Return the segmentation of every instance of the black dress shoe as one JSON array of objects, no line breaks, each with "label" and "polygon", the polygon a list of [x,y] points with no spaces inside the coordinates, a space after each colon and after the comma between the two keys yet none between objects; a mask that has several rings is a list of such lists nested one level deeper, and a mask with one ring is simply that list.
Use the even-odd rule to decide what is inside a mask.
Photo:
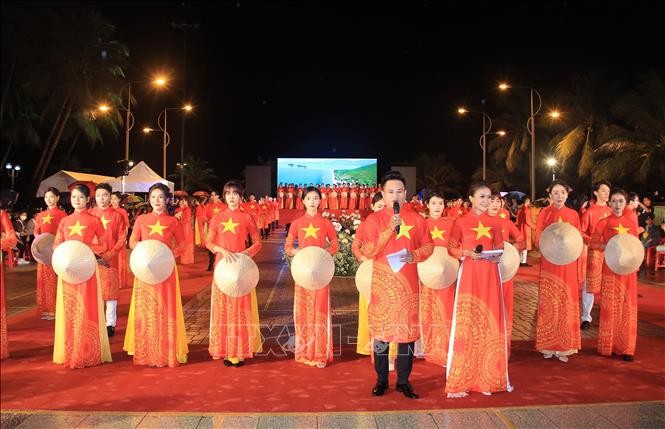
[{"label": "black dress shoe", "polygon": [[115,327],[113,326],[107,326],[107,333],[109,338],[114,336],[115,332]]},{"label": "black dress shoe", "polygon": [[397,384],[396,386],[396,390],[403,393],[407,398],[414,399],[418,399],[418,395],[414,392],[412,387],[411,385],[407,383],[408,384]]},{"label": "black dress shoe", "polygon": [[232,366],[236,367],[240,367],[244,365],[244,361],[240,361],[236,363],[232,363]]},{"label": "black dress shoe", "polygon": [[583,330],[588,330],[590,327],[590,322],[588,321],[583,321],[581,324],[580,329]]},{"label": "black dress shoe", "polygon": [[525,267],[530,267],[533,265],[526,263],[520,263],[520,266]]},{"label": "black dress shoe", "polygon": [[387,383],[377,383],[373,389],[371,393],[375,396],[383,396],[387,389],[388,388]]},{"label": "black dress shoe", "polygon": [[622,358],[625,361],[630,362],[634,360],[634,359],[633,355],[625,354],[624,354]]},{"label": "black dress shoe", "polygon": [[225,358],[223,362],[224,366],[229,367],[233,365],[234,364],[230,361],[226,359]]}]

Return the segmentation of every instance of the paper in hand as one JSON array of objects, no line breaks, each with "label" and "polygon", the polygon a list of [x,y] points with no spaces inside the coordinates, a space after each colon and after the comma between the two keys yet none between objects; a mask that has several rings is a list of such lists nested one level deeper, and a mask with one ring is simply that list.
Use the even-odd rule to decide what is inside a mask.
[{"label": "paper in hand", "polygon": [[406,263],[401,260],[403,256],[406,256],[408,252],[405,248],[399,251],[388,255],[386,257],[391,268],[393,272],[398,273],[401,269]]}]

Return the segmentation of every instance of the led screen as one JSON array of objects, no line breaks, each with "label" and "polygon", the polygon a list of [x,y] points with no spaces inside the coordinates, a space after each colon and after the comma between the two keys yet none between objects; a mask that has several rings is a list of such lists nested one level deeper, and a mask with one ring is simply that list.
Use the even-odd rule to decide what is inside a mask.
[{"label": "led screen", "polygon": [[377,177],[377,159],[325,158],[278,158],[277,167],[277,183],[310,185],[327,184],[333,185],[343,182],[357,182],[364,185],[371,185],[376,183]]}]

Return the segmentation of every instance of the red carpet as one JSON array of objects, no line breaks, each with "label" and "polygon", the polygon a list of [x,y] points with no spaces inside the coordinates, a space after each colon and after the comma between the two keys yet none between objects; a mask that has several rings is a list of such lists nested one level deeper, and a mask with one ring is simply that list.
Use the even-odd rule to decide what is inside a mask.
[{"label": "red carpet", "polygon": [[[444,399],[444,369],[417,359],[410,379],[421,399],[409,400],[394,390],[395,375],[391,373],[391,390],[382,398],[371,397],[370,392],[376,378],[369,358],[356,355],[353,350],[343,350],[342,356],[325,369],[311,368],[295,363],[292,358],[261,357],[251,360],[242,368],[227,368],[219,361],[210,360],[205,346],[191,346],[190,363],[175,369],[136,367],[122,349],[126,317],[119,318],[117,335],[111,339],[113,363],[91,368],[76,370],[64,369],[51,363],[54,324],[36,319],[33,311],[29,310],[8,320],[11,358],[1,362],[1,409],[6,410],[173,411],[184,412],[306,412],[408,410],[611,402],[665,399],[665,339],[660,328],[651,329],[655,334],[638,337],[636,361],[629,363],[616,358],[600,357],[595,352],[595,341],[585,341],[583,351],[565,364],[555,360],[545,360],[533,350],[533,342],[514,342],[509,371],[515,392],[496,394],[490,397],[474,394],[464,399]],[[665,289],[656,287],[640,286],[640,321],[662,322]],[[209,277],[203,262],[181,269],[183,303],[205,287]],[[126,315],[130,289],[122,290],[120,314]],[[525,280],[536,271],[532,268],[524,272]]]}]

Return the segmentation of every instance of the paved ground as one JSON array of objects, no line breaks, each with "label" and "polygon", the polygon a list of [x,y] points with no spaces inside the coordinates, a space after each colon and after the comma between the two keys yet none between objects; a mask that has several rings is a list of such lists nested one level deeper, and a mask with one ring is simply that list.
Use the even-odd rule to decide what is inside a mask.
[{"label": "paved ground", "polygon": [[[565,406],[534,406],[530,407],[452,410],[433,412],[332,413],[328,414],[215,414],[141,413],[37,412],[1,413],[1,429],[25,428],[88,427],[111,428],[314,428],[510,428],[665,428],[665,401],[653,402]],[[256,259],[262,268],[262,277],[257,291],[262,325],[292,324],[293,289],[288,269],[281,261],[284,233],[282,229],[264,242],[264,248]],[[344,341],[353,341],[357,320],[357,294],[352,278],[335,278],[332,284],[333,322],[341,326],[341,334]],[[513,340],[534,340],[537,294],[536,284],[526,281],[516,281],[515,287]],[[35,265],[20,266],[8,273],[6,279],[11,286],[7,291],[7,311],[9,315],[34,308]],[[184,305],[186,327],[190,344],[207,344],[210,309],[210,288],[205,288]],[[654,274],[641,273],[641,281],[658,285],[665,285],[665,270]],[[640,322],[639,327],[640,333],[665,336],[663,328]],[[597,322],[589,330],[582,333],[584,338],[597,337]],[[597,321],[597,306],[592,314]],[[263,334],[271,335],[266,329]]]}]

